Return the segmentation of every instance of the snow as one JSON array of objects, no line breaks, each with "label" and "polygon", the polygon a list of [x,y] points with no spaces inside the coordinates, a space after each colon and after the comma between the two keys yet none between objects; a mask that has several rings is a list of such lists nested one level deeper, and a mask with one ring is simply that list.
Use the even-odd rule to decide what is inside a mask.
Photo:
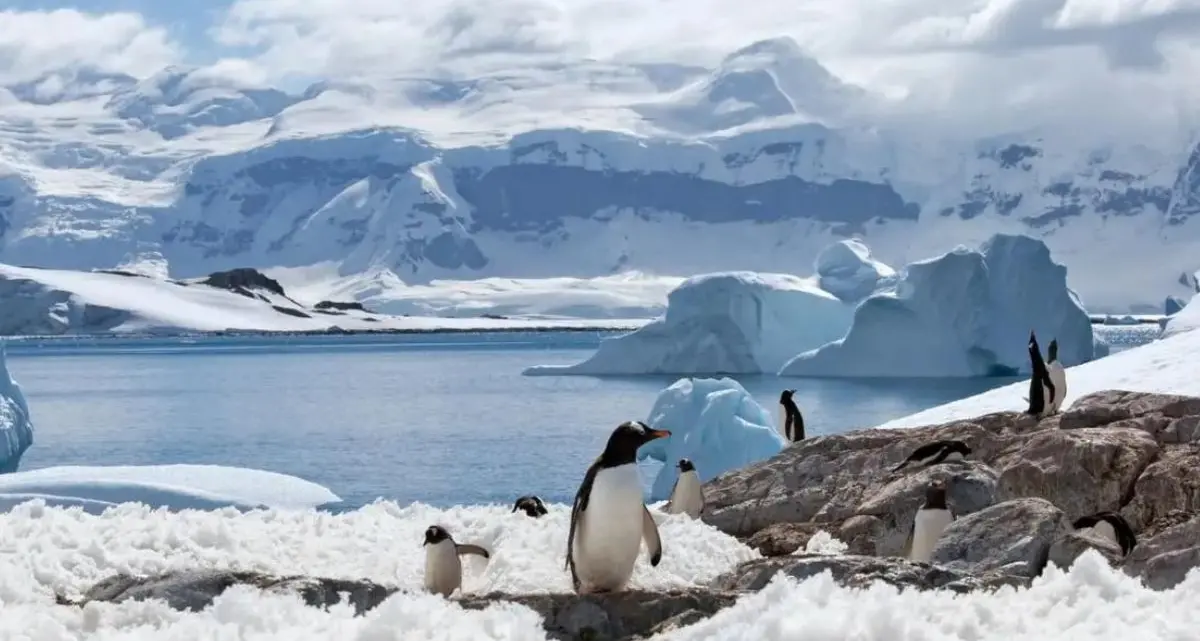
[{"label": "snow", "polygon": [[815,268],[820,287],[845,301],[857,301],[870,295],[881,287],[890,283],[896,276],[895,270],[872,257],[870,250],[860,239],[847,239],[832,244],[821,251],[816,260]]},{"label": "snow", "polygon": [[939,257],[909,264],[896,288],[869,297],[856,308],[853,323],[844,339],[799,355],[780,370],[782,376],[873,377],[970,377],[1029,371],[1027,346],[1030,329],[1036,331],[1044,350],[1052,339],[1058,339],[1060,361],[1069,366],[1095,358],[1095,346],[1090,319],[1074,292],[1067,287],[1065,267],[1053,262],[1045,243],[1025,235],[996,234],[976,251],[960,247]]},{"label": "snow", "polygon": [[0,475],[0,510],[6,510],[30,500],[37,499],[50,506],[77,506],[95,514],[122,503],[141,503],[151,507],[174,510],[234,507],[245,509],[264,507],[295,509],[314,507],[340,502],[340,498],[325,487],[290,475],[253,469],[213,465],[170,465],[124,466],[60,466]]},{"label": "snow", "polygon": [[581,374],[586,375],[655,374],[745,374],[774,373],[790,357],[843,336],[852,317],[854,308],[821,289],[813,279],[781,274],[742,272],[725,272],[697,276],[687,279],[669,294],[666,314],[633,332],[602,341],[596,352],[584,362],[568,366],[535,366],[524,370],[527,375]]},{"label": "snow", "polygon": [[19,384],[14,380],[8,370],[4,343],[0,340],[0,474],[12,473],[18,469],[20,461],[24,453],[33,443],[33,426],[28,404]]},{"label": "snow", "polygon": [[1200,327],[1200,296],[1196,296],[1191,299],[1183,308],[1165,320],[1163,336],[1167,337],[1194,330]]},{"label": "snow", "polygon": [[671,437],[650,442],[639,449],[638,458],[658,460],[664,464],[653,482],[650,495],[653,500],[668,499],[678,475],[677,462],[686,457],[693,462],[702,482],[706,482],[727,471],[769,458],[781,452],[787,443],[774,425],[771,414],[756,402],[740,383],[730,378],[712,379],[696,379],[684,378],[659,393],[646,422],[656,428],[672,431]]},{"label": "snow", "polygon": [[[170,330],[202,331],[243,330],[270,332],[324,330],[336,327],[348,330],[508,329],[521,328],[637,327],[645,321],[634,319],[535,319],[402,317],[350,311],[335,316],[306,309],[292,299],[261,291],[258,299],[201,284],[100,272],[24,268],[0,264],[0,335],[159,331]],[[297,311],[310,317],[296,317]]]},{"label": "snow", "polygon": [[[39,639],[146,639],[180,641],[209,638],[303,641],[331,639],[445,639],[449,641],[546,641],[540,617],[525,607],[503,604],[472,612],[449,600],[419,592],[423,556],[420,544],[423,529],[434,522],[444,524],[458,540],[478,542],[494,552],[489,563],[470,556],[464,567],[465,592],[543,593],[570,589],[562,563],[570,506],[550,505],[550,515],[537,520],[509,513],[506,506],[461,507],[439,510],[418,504],[402,508],[379,502],[338,516],[316,512],[152,511],[140,506],[120,506],[102,516],[30,503],[0,517],[0,538],[7,546],[0,560],[0,640]],[[950,641],[1006,641],[1025,638],[1092,638],[1097,631],[1150,641],[1189,638],[1200,619],[1191,605],[1200,595],[1200,572],[1171,590],[1154,592],[1109,566],[1090,550],[1066,573],[1052,566],[1028,588],[964,595],[940,591],[903,591],[878,583],[862,590],[837,587],[828,573],[800,581],[783,576],[710,619],[653,637],[656,641],[782,641],[799,638],[883,641],[899,638],[935,638]],[[54,605],[55,592],[74,598],[98,580],[118,572],[147,573],[195,566],[370,579],[407,589],[359,618],[347,607],[309,608],[295,596],[234,587],[202,612],[174,612],[159,602],[93,604],[81,609]],[[643,552],[635,567],[633,586],[663,588],[700,585],[758,553],[699,521],[657,514],[665,552],[659,567],[650,569]],[[814,552],[832,553],[831,541],[822,541]]]}]

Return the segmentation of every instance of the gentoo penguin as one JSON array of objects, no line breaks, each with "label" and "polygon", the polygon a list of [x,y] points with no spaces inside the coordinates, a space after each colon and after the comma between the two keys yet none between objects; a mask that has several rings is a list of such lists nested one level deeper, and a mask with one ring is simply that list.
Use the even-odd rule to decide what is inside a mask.
[{"label": "gentoo penguin", "polygon": [[620,590],[626,585],[632,573],[642,539],[646,541],[651,566],[657,566],[662,557],[662,546],[656,524],[644,503],[641,480],[635,460],[638,447],[652,440],[670,436],[670,431],[654,429],[639,421],[628,421],[618,426],[611,434],[603,452],[587,470],[574,500],[567,542],[566,568],[570,570],[573,587],[577,593],[596,593]]},{"label": "gentoo penguin", "polygon": [[1111,542],[1120,548],[1123,556],[1128,555],[1137,544],[1136,537],[1126,519],[1118,513],[1110,511],[1105,511],[1079,518],[1072,524],[1074,529],[1083,533],[1091,534],[1097,537]]},{"label": "gentoo penguin", "polygon": [[1031,367],[1030,389],[1028,399],[1029,405],[1026,413],[1041,417],[1045,412],[1048,405],[1053,403],[1056,396],[1054,384],[1049,377],[1046,365],[1042,358],[1035,334],[1031,331],[1028,347]]},{"label": "gentoo penguin", "polygon": [[891,471],[896,472],[911,464],[926,466],[947,462],[954,462],[961,461],[973,451],[961,440],[938,440],[919,447],[910,454],[908,458]]},{"label": "gentoo penguin", "polygon": [[1047,401],[1048,409],[1047,414],[1053,414],[1058,412],[1066,396],[1067,391],[1065,370],[1062,364],[1058,359],[1058,346],[1056,338],[1052,340],[1048,347],[1047,360],[1047,375],[1050,382],[1049,389],[1051,393]]},{"label": "gentoo penguin", "polygon": [[924,505],[916,512],[905,547],[905,556],[913,561],[926,563],[930,562],[932,552],[942,532],[955,518],[946,503],[946,490],[944,481],[935,480],[928,486]]},{"label": "gentoo penguin", "polygon": [[535,495],[526,495],[518,498],[513,506],[512,513],[522,510],[528,516],[535,518],[548,514],[548,511],[541,499]]},{"label": "gentoo penguin", "polygon": [[679,475],[673,488],[665,511],[669,514],[683,513],[694,519],[698,518],[704,509],[704,497],[700,480],[691,459],[683,458],[678,461]]},{"label": "gentoo penguin", "polygon": [[477,545],[469,544],[457,544],[445,527],[434,525],[426,528],[423,546],[426,550],[424,577],[424,586],[428,591],[447,597],[461,586],[462,568],[459,556],[465,554],[473,554],[488,559],[490,555],[487,550]]},{"label": "gentoo penguin", "polygon": [[797,442],[805,439],[805,427],[803,417],[798,407],[794,401],[793,396],[796,390],[789,390],[785,389],[781,394],[779,402],[782,408],[783,434],[789,442]]}]

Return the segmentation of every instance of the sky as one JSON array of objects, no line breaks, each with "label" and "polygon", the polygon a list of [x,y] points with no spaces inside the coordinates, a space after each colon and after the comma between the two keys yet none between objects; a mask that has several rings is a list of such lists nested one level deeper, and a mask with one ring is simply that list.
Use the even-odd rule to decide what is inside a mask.
[{"label": "sky", "polygon": [[935,111],[950,119],[1017,117],[1080,110],[1131,126],[1138,120],[1187,119],[1200,112],[1200,83],[1193,81],[1200,62],[1200,0],[717,0],[215,0],[0,0],[0,83],[25,80],[84,65],[143,77],[171,64],[200,65],[243,82],[285,84],[298,79],[411,75],[468,75],[525,64],[592,59],[617,62],[680,62],[716,65],[727,53],[760,39],[787,35],[843,80],[893,96],[905,96],[924,113]]}]

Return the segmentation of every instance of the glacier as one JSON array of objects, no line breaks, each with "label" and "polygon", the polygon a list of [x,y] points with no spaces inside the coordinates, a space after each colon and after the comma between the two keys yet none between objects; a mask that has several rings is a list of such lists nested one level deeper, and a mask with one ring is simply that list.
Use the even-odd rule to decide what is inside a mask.
[{"label": "glacier", "polygon": [[23,455],[33,443],[34,429],[28,404],[20,386],[13,378],[8,369],[6,351],[4,342],[0,340],[0,474],[11,474],[17,471]]},{"label": "glacier", "polygon": [[[397,291],[441,280],[599,278],[630,272],[671,276],[730,271],[794,273],[832,242],[860,236],[884,264],[903,265],[955,244],[978,244],[997,232],[1029,234],[1044,240],[1073,273],[1073,284],[1094,313],[1159,313],[1164,296],[1194,292],[1177,275],[1195,272],[1200,230],[1200,145],[1110,139],[1032,124],[1021,130],[930,136],[929,131],[884,117],[886,98],[841,80],[786,37],[743,46],[712,67],[587,62],[483,74],[475,79],[403,78],[320,82],[299,93],[247,86],[187,68],[170,68],[148,77],[67,78],[54,96],[23,85],[3,88],[12,96],[0,121],[0,263],[60,269],[110,268],[156,253],[175,279],[240,267],[287,268],[332,264],[331,282],[363,274],[394,273]],[[598,308],[589,302],[567,313],[592,314]]]},{"label": "glacier", "polygon": [[774,373],[794,355],[843,336],[853,315],[853,307],[820,288],[813,279],[783,274],[732,272],[707,274],[689,278],[668,294],[666,313],[629,334],[603,339],[596,352],[583,362],[565,366],[537,365],[524,370],[525,375],[732,374]]},{"label": "glacier", "polygon": [[1054,262],[1045,243],[1029,236],[996,234],[975,251],[961,246],[943,255],[908,265],[894,288],[867,298],[856,308],[852,324],[844,338],[796,356],[780,369],[780,376],[851,377],[973,377],[1029,373],[1027,345],[1030,330],[1036,331],[1043,345],[1057,338],[1060,359],[1067,367],[1092,360],[1097,352],[1090,319],[1075,293],[1067,285],[1067,268]]},{"label": "glacier", "polygon": [[860,239],[847,239],[832,244],[821,251],[816,258],[816,273],[820,287],[847,302],[857,302],[878,290],[895,282],[896,272],[891,267],[873,258],[869,249]]},{"label": "glacier", "polygon": [[638,459],[661,461],[663,465],[653,482],[650,494],[651,500],[667,500],[678,476],[676,464],[682,457],[691,459],[703,483],[725,472],[777,455],[786,445],[786,441],[774,425],[772,415],[754,400],[738,382],[729,378],[714,379],[686,378],[677,381],[659,393],[646,421],[652,427],[671,431],[672,437],[647,443],[638,450]]}]

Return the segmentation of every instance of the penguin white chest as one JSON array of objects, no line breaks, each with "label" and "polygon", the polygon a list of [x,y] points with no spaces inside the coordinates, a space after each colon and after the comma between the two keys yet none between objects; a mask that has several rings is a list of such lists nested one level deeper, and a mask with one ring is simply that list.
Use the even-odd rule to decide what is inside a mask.
[{"label": "penguin white chest", "polygon": [[1101,520],[1090,528],[1092,535],[1102,540],[1106,540],[1114,544],[1119,546],[1118,538],[1112,525],[1106,521]]},{"label": "penguin white chest", "polygon": [[428,591],[447,597],[461,586],[462,569],[456,546],[452,541],[444,541],[426,546],[424,578],[424,586]]},{"label": "penguin white chest", "polygon": [[699,517],[703,507],[703,502],[700,482],[697,474],[693,469],[680,474],[671,497],[667,512],[671,514],[683,513],[694,519]]},{"label": "penguin white chest", "polygon": [[[1065,370],[1060,362],[1056,361],[1048,365],[1048,377],[1054,386],[1055,390],[1053,401],[1048,401],[1048,411],[1052,413],[1057,412],[1062,405],[1067,392],[1067,385],[1066,381]],[[1046,399],[1050,398],[1047,390]]]},{"label": "penguin white chest", "polygon": [[962,453],[958,451],[952,451],[947,454],[942,460],[945,462],[960,462],[964,460]]},{"label": "penguin white chest", "polygon": [[578,576],[583,583],[597,590],[617,590],[625,585],[632,573],[641,545],[644,502],[640,476],[636,464],[627,464],[598,471],[593,482],[586,511],[581,514],[572,551]]},{"label": "penguin white chest", "polygon": [[920,562],[930,563],[932,552],[943,530],[954,520],[949,510],[941,509],[921,509],[916,512],[910,556],[910,560]]}]

